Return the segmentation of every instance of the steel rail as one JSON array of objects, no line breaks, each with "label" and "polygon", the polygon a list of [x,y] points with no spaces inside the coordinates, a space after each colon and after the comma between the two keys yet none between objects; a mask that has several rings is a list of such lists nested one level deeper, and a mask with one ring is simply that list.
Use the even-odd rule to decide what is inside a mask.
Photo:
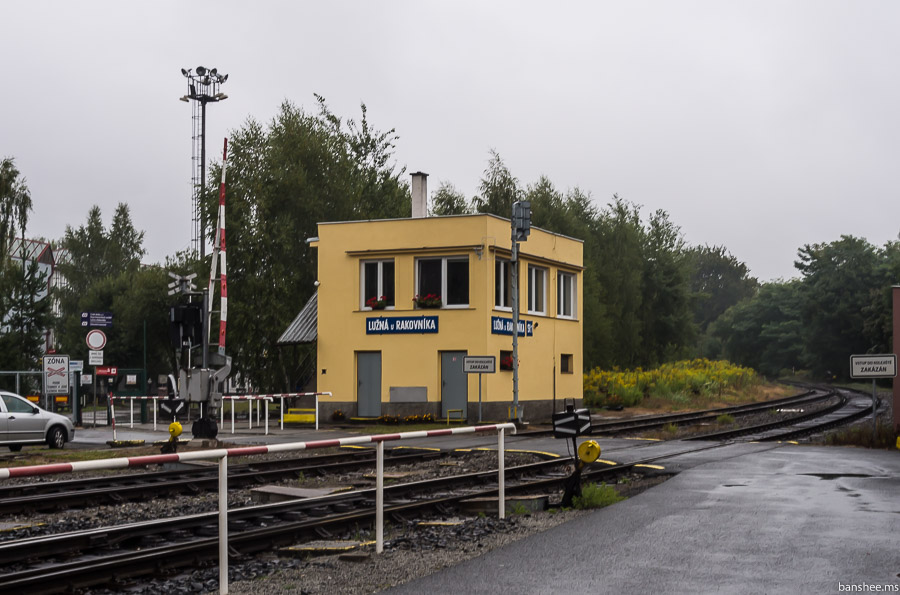
[{"label": "steel rail", "polygon": [[621,433],[659,427],[672,423],[677,425],[714,420],[720,415],[728,414],[735,415],[747,415],[788,405],[795,405],[818,402],[830,398],[834,393],[818,393],[813,390],[802,394],[764,402],[695,411],[689,412],[638,417],[621,420],[600,421],[592,424],[592,435],[600,435],[614,433]]},{"label": "steel rail", "polygon": [[[119,476],[61,482],[71,489],[60,490],[51,482],[8,487],[6,491],[21,494],[14,496],[0,496],[0,514],[71,508],[79,505],[144,500],[171,493],[193,493],[218,489],[218,480],[215,468],[199,467],[193,470],[178,470],[145,474],[135,473]],[[324,475],[374,465],[375,453],[369,450],[353,453],[255,462],[229,468],[229,486],[239,487],[270,480],[312,473]],[[432,458],[447,457],[447,453],[424,451],[416,453],[391,456],[385,460],[391,466]]]}]

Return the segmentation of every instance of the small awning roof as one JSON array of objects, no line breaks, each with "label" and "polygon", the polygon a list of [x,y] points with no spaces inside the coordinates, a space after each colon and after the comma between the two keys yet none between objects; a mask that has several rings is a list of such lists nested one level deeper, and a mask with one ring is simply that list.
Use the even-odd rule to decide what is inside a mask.
[{"label": "small awning roof", "polygon": [[293,321],[283,333],[277,341],[276,345],[286,345],[316,342],[317,336],[317,291],[314,292],[300,312]]}]

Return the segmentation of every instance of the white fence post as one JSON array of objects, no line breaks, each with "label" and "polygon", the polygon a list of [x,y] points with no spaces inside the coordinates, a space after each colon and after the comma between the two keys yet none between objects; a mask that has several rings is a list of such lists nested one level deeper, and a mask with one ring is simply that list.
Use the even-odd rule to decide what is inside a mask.
[{"label": "white fence post", "polygon": [[499,428],[498,431],[498,514],[500,519],[505,519],[505,456],[504,433],[504,428]]},{"label": "white fence post", "polygon": [[113,431],[113,440],[117,442],[117,437],[115,419],[114,402],[114,398],[110,397],[109,399],[111,420]]},{"label": "white fence post", "polygon": [[377,444],[376,481],[376,553],[379,554],[383,552],[384,544],[383,519],[384,493],[383,495],[384,481],[384,442],[380,440]]},{"label": "white fence post", "polygon": [[229,564],[228,555],[228,458],[227,454],[219,459],[218,501],[219,509],[218,523],[219,527],[219,590],[222,595],[227,595],[228,591],[228,568]]}]

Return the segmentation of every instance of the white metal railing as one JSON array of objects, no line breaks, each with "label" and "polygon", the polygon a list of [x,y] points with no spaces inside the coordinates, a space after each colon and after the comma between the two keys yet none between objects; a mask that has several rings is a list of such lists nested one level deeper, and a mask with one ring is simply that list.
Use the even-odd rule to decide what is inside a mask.
[{"label": "white metal railing", "polygon": [[376,553],[383,553],[383,506],[384,442],[391,441],[496,431],[498,438],[498,516],[505,519],[505,493],[504,432],[509,429],[514,434],[517,430],[512,422],[490,425],[390,434],[358,436],[337,439],[221,449],[206,450],[147,456],[94,460],[33,466],[0,468],[0,480],[53,474],[144,466],[158,464],[207,459],[218,459],[218,494],[219,576],[220,594],[228,594],[228,549],[227,462],[229,456],[245,456],[372,443],[377,444],[376,513]]},{"label": "white metal railing", "polygon": [[[234,399],[239,400],[255,398],[280,399],[280,429],[284,429],[284,415],[285,411],[284,402],[285,398],[292,398],[308,396],[315,396],[315,429],[319,430],[319,396],[332,396],[332,392],[324,391],[326,392],[279,393],[271,394],[226,396],[222,399]],[[259,408],[257,405],[257,425],[259,425]],[[232,433],[234,433],[234,421],[232,418]],[[224,411],[221,423],[224,424]],[[233,403],[232,405],[232,413],[233,411]]]},{"label": "white metal railing", "polygon": [[249,405],[248,414],[248,429],[252,429],[253,409],[254,401],[256,405],[257,425],[260,425],[260,402],[266,402],[265,410],[266,408],[265,421],[265,434],[268,435],[268,403],[274,399],[268,395],[244,395],[240,396],[223,396],[223,405],[220,409],[220,424],[224,426],[224,400],[231,400],[231,433],[234,434],[235,430],[235,401],[247,400]]},{"label": "white metal railing", "polygon": [[156,401],[160,399],[168,399],[164,396],[116,396],[110,395],[110,405],[112,421],[114,432],[114,441],[115,439],[115,419],[114,400],[129,400],[130,428],[134,429],[134,411],[133,409],[135,400],[153,400],[153,428],[155,432],[157,428],[157,405]]},{"label": "white metal railing", "polygon": [[[302,393],[283,393],[256,395],[232,395],[222,396],[224,406],[224,400],[231,400],[231,433],[235,434],[235,414],[234,401],[245,400],[249,402],[248,423],[248,430],[253,428],[253,402],[256,403],[257,426],[260,426],[261,410],[261,401],[268,403],[276,398],[280,398],[280,428],[284,430],[284,416],[285,412],[284,403],[285,398],[292,398],[308,396],[315,396],[315,429],[319,430],[319,396],[332,396],[332,392],[306,392]],[[109,395],[110,403],[111,422],[113,429],[113,439],[116,440],[116,433],[114,400],[129,400],[129,427],[134,429],[134,401],[140,401],[149,400],[153,401],[153,430],[157,431],[157,406],[159,400],[167,400],[168,396],[117,396]],[[266,406],[265,425],[265,434],[268,435],[268,409]],[[224,425],[224,407],[220,407],[220,425]]]}]

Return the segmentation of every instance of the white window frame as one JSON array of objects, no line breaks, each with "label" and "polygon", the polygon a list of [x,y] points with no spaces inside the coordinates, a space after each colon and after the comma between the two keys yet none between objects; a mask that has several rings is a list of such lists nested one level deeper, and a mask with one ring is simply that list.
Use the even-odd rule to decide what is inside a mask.
[{"label": "white window frame", "polygon": [[467,266],[467,273],[471,273],[471,268],[468,256],[443,256],[441,257],[421,257],[416,259],[415,266],[415,292],[418,296],[423,294],[420,288],[419,269],[420,270],[419,262],[429,260],[441,260],[441,291],[440,295],[442,303],[442,309],[463,309],[469,307],[471,300],[471,281],[468,285],[468,290],[467,303],[463,304],[447,304],[448,288],[448,261],[466,262]]},{"label": "white window frame", "polygon": [[[396,265],[394,259],[379,259],[375,260],[371,259],[369,260],[360,260],[360,283],[359,287],[360,301],[360,310],[365,311],[372,311],[372,308],[366,306],[367,297],[365,294],[365,273],[366,265],[374,263],[378,264],[377,271],[377,297],[384,295],[384,286],[383,263],[394,263],[395,285],[396,283]],[[397,299],[395,286],[395,305],[388,305],[385,309],[394,311]]]},{"label": "white window frame", "polygon": [[[557,271],[557,317],[567,319],[577,319],[577,276],[573,273],[562,271]],[[570,297],[568,304],[571,314],[564,313],[564,308],[567,300],[564,299],[564,289],[566,284],[569,284]]]},{"label": "white window frame", "polygon": [[[512,306],[506,306],[501,304],[507,301],[505,280],[509,275],[513,264],[511,260],[505,259],[497,258],[495,262],[500,265],[501,271],[499,277],[496,272],[497,266],[494,267],[495,278],[494,305],[495,310],[510,312],[512,311]],[[498,282],[500,285],[500,304],[497,303],[496,296],[496,289]],[[510,282],[508,289],[512,293],[512,283]],[[511,305],[512,301],[510,294],[509,299]]]},{"label": "white window frame", "polygon": [[[528,284],[527,313],[532,314],[547,315],[547,289],[549,272],[547,268],[529,264],[528,267]],[[536,282],[535,281],[538,274],[543,278],[541,297],[542,310],[532,308],[537,302]]]}]

